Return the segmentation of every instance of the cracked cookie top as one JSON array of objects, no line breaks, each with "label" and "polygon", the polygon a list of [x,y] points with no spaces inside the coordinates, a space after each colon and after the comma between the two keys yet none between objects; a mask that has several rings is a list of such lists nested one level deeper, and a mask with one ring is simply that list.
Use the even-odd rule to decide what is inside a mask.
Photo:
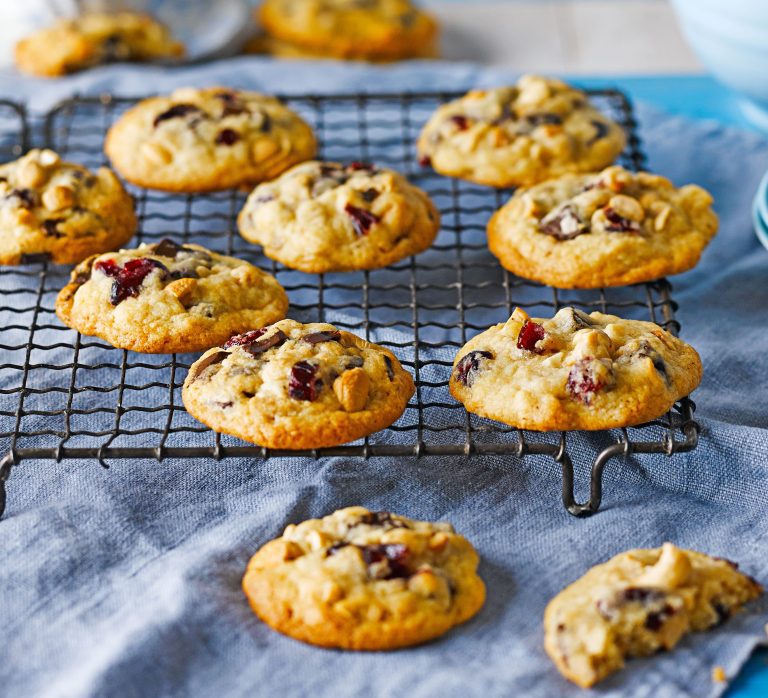
[{"label": "cracked cookie top", "polygon": [[57,264],[78,263],[91,254],[115,248],[131,238],[136,228],[133,200],[110,169],[100,168],[94,173],[79,165],[62,161],[54,151],[34,149],[16,161],[0,165],[0,264],[16,264],[49,258]]},{"label": "cracked cookie top", "polygon": [[292,165],[313,157],[316,150],[315,136],[308,124],[274,97],[221,87],[205,88],[179,88],[169,96],[146,98],[129,110],[109,129],[104,148],[117,171],[128,180],[140,186],[171,191],[189,192],[208,191],[251,185],[274,178]]},{"label": "cracked cookie top", "polygon": [[323,518],[288,526],[282,536],[263,546],[250,561],[242,585],[255,612],[272,627],[295,638],[316,644],[354,649],[386,649],[418,643],[438,636],[475,614],[484,602],[485,588],[477,573],[478,557],[470,543],[449,524],[417,521],[387,512],[373,512],[361,507],[348,507]]},{"label": "cracked cookie top", "polygon": [[506,323],[497,325],[472,338],[457,354],[450,380],[450,392],[471,412],[520,428],[540,430],[603,429],[639,424],[659,417],[697,386],[701,378],[701,363],[695,350],[654,323],[625,319],[597,312],[589,314],[567,306],[550,319],[534,319],[518,308]]}]

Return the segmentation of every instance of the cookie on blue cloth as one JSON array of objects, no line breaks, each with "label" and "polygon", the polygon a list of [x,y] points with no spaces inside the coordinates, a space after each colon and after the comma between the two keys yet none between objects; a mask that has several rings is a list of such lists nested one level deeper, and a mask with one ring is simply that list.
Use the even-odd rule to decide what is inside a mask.
[{"label": "cookie on blue cloth", "polygon": [[624,666],[625,658],[649,655],[673,648],[687,633],[706,630],[724,622],[747,602],[760,596],[764,590],[755,580],[740,572],[736,563],[665,543],[661,548],[630,550],[592,568],[583,576],[558,594],[547,606],[544,618],[546,651],[565,677],[583,687],[589,687]]},{"label": "cookie on blue cloth", "polygon": [[320,646],[359,650],[385,650],[417,644],[437,637],[474,616],[485,602],[485,585],[477,573],[478,555],[467,539],[456,533],[450,524],[418,521],[387,512],[372,512],[362,507],[348,507],[323,518],[288,526],[282,536],[264,545],[250,560],[243,582],[243,588],[255,613],[272,628],[299,640]]}]

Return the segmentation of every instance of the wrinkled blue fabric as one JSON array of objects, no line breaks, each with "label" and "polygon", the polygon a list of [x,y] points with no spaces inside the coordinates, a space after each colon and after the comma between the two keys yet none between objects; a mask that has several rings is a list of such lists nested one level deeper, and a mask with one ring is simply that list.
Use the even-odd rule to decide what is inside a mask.
[{"label": "wrinkled blue fabric", "polygon": [[[700,445],[693,453],[612,461],[606,469],[604,510],[589,519],[574,519],[560,507],[560,467],[550,459],[502,457],[229,460],[221,461],[114,461],[106,471],[91,461],[23,462],[11,471],[8,512],[0,524],[0,643],[0,695],[12,697],[147,696],[529,696],[545,698],[583,694],[560,677],[542,650],[542,616],[547,600],[593,565],[627,548],[672,542],[736,560],[763,584],[768,581],[768,253],[759,246],[750,226],[750,201],[768,162],[768,142],[757,135],[667,116],[641,105],[637,114],[650,168],[680,184],[694,181],[713,192],[722,228],[696,269],[673,280],[683,338],[698,348],[705,367],[704,381],[694,396],[702,432]],[[280,533],[285,525],[353,504],[392,510],[423,520],[448,519],[478,547],[488,603],[476,618],[429,645],[390,653],[355,654],[311,648],[273,632],[251,614],[239,585],[245,564],[257,547]],[[460,89],[509,81],[512,76],[467,65],[448,66],[427,62],[388,68],[272,62],[252,57],[175,70],[108,67],[55,82],[35,81],[0,73],[0,94],[28,100],[36,113],[71,93],[112,92],[137,95],[189,84],[224,84],[286,93],[370,90]],[[733,677],[764,634],[768,606],[761,600],[715,631],[685,639],[674,652],[636,661],[599,685],[596,695],[639,697],[716,696],[724,687],[711,681],[711,669],[720,664]],[[576,434],[568,442],[576,457],[593,453],[601,437]],[[165,391],[149,388],[141,397],[145,404],[166,400]],[[0,393],[0,412],[15,409],[17,396]],[[19,376],[0,370],[0,389],[12,386]]]}]

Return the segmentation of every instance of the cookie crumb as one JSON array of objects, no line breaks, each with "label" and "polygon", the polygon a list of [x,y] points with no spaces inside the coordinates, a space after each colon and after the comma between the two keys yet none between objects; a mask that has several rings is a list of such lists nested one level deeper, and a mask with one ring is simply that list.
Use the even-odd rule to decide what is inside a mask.
[{"label": "cookie crumb", "polygon": [[715,666],[712,671],[712,679],[714,682],[721,683],[727,681],[727,676],[724,669],[720,666]]}]

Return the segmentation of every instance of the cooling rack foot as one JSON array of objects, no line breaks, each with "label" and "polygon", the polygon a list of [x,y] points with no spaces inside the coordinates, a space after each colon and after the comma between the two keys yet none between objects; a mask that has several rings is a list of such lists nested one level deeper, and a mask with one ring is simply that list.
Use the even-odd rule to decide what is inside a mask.
[{"label": "cooling rack foot", "polygon": [[2,518],[5,512],[6,502],[6,482],[10,474],[13,463],[13,457],[11,453],[8,453],[0,462],[0,518]]},{"label": "cooling rack foot", "polygon": [[572,461],[566,452],[557,459],[561,464],[563,481],[562,486],[562,500],[567,511],[574,516],[581,517],[592,515],[599,510],[602,498],[602,478],[604,467],[611,458],[618,455],[625,455],[627,451],[627,443],[618,443],[603,450],[593,462],[590,479],[590,497],[585,503],[576,503],[574,491],[574,473]]}]

